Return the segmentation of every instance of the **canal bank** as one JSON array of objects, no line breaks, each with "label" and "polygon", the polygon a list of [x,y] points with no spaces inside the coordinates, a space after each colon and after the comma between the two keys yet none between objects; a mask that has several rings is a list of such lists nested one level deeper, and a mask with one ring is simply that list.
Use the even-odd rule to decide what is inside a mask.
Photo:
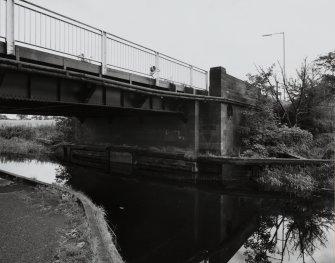
[{"label": "canal bank", "polygon": [[5,171],[0,170],[0,225],[1,231],[0,262],[55,262],[59,263],[74,262],[112,262],[119,263],[123,262],[114,244],[114,237],[105,220],[105,212],[94,204],[90,199],[83,194],[71,189],[49,184]]}]

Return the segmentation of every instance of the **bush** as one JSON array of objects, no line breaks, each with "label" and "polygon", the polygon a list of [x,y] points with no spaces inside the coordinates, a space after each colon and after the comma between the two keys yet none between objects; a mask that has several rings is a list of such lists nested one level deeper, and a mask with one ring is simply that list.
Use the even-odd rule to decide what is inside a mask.
[{"label": "bush", "polygon": [[73,118],[62,117],[58,117],[56,121],[57,140],[63,141],[70,142],[74,141],[74,133],[75,119]]},{"label": "bush", "polygon": [[263,186],[266,190],[287,192],[298,195],[305,195],[312,192],[315,188],[315,183],[308,169],[306,170],[300,167],[296,166],[286,166],[284,167],[276,167],[266,168],[256,180],[259,184]]},{"label": "bush", "polygon": [[0,129],[0,137],[7,139],[15,138],[20,138],[28,140],[30,140],[33,138],[34,138],[35,133],[32,127],[24,126],[2,126]]},{"label": "bush", "polygon": [[46,146],[40,143],[40,141],[53,141],[57,136],[57,132],[55,126],[51,125],[41,126],[31,126],[20,125],[16,126],[0,126],[0,154],[5,155],[9,157],[18,156],[25,157],[44,158],[48,158],[51,152]]},{"label": "bush", "polygon": [[287,146],[288,147],[293,147],[305,145],[307,146],[311,146],[313,139],[313,135],[309,132],[305,130],[300,129],[300,128],[295,126],[290,128],[286,126],[283,126],[278,129],[278,135],[280,142]]},{"label": "bush", "polygon": [[334,183],[335,167],[334,163],[330,163],[332,164],[323,164],[320,166],[315,166],[309,167],[311,175],[313,178],[315,182],[317,188],[323,188],[334,189]]},{"label": "bush", "polygon": [[50,152],[45,146],[38,143],[20,138],[14,137],[15,138],[7,139],[1,139],[0,142],[0,154],[4,155],[8,155],[10,156],[15,155],[29,157],[27,156],[39,157],[43,157],[49,154]]},{"label": "bush", "polygon": [[269,167],[260,173],[259,177],[256,178],[256,182],[262,186],[265,190],[270,191],[287,192],[299,196],[307,196],[313,192],[322,189],[334,189],[334,174],[335,168],[334,164],[324,164],[319,166],[310,166],[306,167],[294,166]]},{"label": "bush", "polygon": [[324,146],[329,144],[333,142],[335,137],[334,133],[323,133],[316,135],[313,142],[313,147],[324,147]]}]

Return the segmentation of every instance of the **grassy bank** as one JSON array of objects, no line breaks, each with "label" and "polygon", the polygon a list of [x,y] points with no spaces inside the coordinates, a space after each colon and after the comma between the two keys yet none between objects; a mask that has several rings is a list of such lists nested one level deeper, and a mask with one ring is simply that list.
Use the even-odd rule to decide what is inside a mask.
[{"label": "grassy bank", "polygon": [[51,150],[46,146],[42,144],[35,141],[25,140],[25,139],[14,137],[16,138],[7,139],[1,138],[0,141],[0,155],[5,156],[31,157],[38,159],[48,156],[51,154]]},{"label": "grassy bank", "polygon": [[[111,262],[115,262],[119,263],[123,262],[114,245],[113,233],[109,232],[107,228],[107,224],[105,220],[105,214],[102,208],[95,206],[87,197],[82,194],[77,194],[85,197],[84,204],[75,195],[71,194],[72,190],[70,192],[62,191],[52,186],[48,187],[40,186],[35,188],[35,191],[31,193],[27,196],[27,201],[35,205],[39,205],[40,209],[47,213],[54,213],[62,215],[67,218],[64,228],[59,229],[60,240],[57,248],[54,262],[61,263],[80,262],[84,263],[95,262],[104,262],[102,259],[107,252],[111,258]],[[95,221],[97,225],[93,225],[87,215],[87,204],[94,213]],[[105,243],[98,242],[94,228],[100,228],[100,235],[104,237]],[[107,238],[110,243],[106,242]]]},{"label": "grassy bank", "polygon": [[52,151],[50,145],[46,144],[53,141],[54,139],[59,137],[54,125],[42,126],[26,126],[22,125],[16,126],[8,126],[2,125],[0,128],[0,156],[10,156],[27,157],[40,159],[41,158],[45,158],[51,155]]},{"label": "grassy bank", "polygon": [[60,239],[59,244],[56,250],[57,252],[55,256],[55,262],[61,263],[74,262],[93,262],[93,252],[90,246],[90,234],[88,226],[88,223],[83,210],[79,205],[77,201],[73,196],[65,194],[54,188],[50,187],[36,187],[34,192],[30,193],[28,197],[30,202],[34,204],[38,204],[44,212],[49,212],[52,208],[55,213],[66,217],[65,227],[59,230]]}]

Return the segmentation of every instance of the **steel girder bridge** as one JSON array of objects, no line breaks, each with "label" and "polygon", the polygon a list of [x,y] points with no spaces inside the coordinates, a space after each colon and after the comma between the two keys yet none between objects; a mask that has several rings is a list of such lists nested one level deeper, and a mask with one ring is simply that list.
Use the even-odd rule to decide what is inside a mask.
[{"label": "steel girder bridge", "polygon": [[224,102],[243,106],[242,102],[211,96],[208,91],[208,72],[202,69],[109,33],[35,4],[22,0],[0,0],[0,111],[4,113],[36,114],[74,116],[81,117],[120,114],[174,114],[182,115],[184,102],[188,100],[211,101]]}]

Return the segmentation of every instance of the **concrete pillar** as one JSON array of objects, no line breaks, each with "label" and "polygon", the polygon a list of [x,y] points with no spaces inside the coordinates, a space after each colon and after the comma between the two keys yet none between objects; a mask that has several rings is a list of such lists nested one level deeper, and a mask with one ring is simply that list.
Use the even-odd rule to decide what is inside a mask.
[{"label": "concrete pillar", "polygon": [[[240,142],[239,144],[238,127],[242,108],[231,104],[214,102],[200,103],[200,119],[199,123],[200,133],[199,131],[200,149],[200,153],[208,153],[227,156],[234,156],[238,155]],[[246,90],[246,83],[227,74],[225,68],[221,67],[210,68],[210,81],[209,94],[212,96],[228,98],[240,101],[244,101],[247,99],[243,96]]]}]

